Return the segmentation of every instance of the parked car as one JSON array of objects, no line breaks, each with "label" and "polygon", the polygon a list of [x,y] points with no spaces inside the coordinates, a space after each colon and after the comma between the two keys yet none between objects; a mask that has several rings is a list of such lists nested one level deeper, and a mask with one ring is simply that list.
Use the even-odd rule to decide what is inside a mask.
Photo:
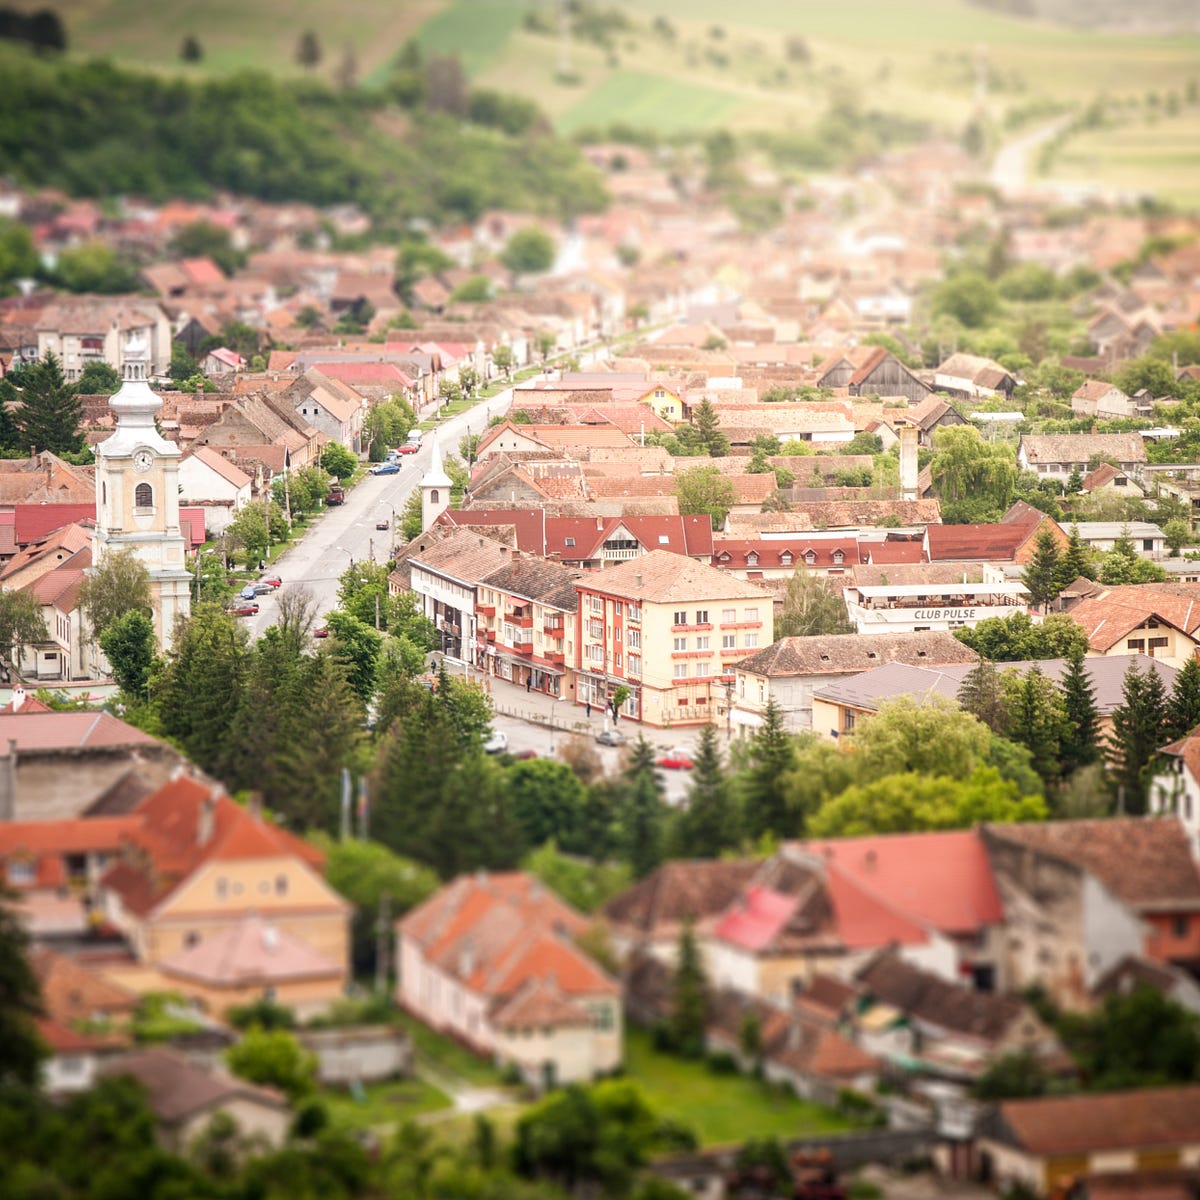
[{"label": "parked car", "polygon": [[282,585],[282,580],[278,575],[264,576],[259,582],[267,585],[270,589],[275,590],[279,589]]},{"label": "parked car", "polygon": [[389,518],[383,518],[376,521],[376,530],[387,530],[389,527]]},{"label": "parked car", "polygon": [[264,581],[260,581],[251,586],[255,597],[271,593],[274,589]]},{"label": "parked car", "polygon": [[524,761],[538,758],[538,752],[531,748],[526,748],[514,753],[513,757],[517,760]]},{"label": "parked car", "polygon": [[385,462],[372,467],[370,473],[374,475],[393,475],[399,473],[400,467],[399,462]]},{"label": "parked car", "polygon": [[407,442],[397,448],[399,455],[409,455],[418,453],[421,447],[419,443]]},{"label": "parked car", "polygon": [[694,765],[693,759],[688,751],[682,748],[676,747],[669,750],[656,760],[659,767],[668,769],[691,770]]},{"label": "parked car", "polygon": [[312,635],[314,638],[323,639],[328,637],[329,633],[328,629],[324,627],[321,627],[314,630]]},{"label": "parked car", "polygon": [[598,744],[608,746],[618,746],[623,745],[626,741],[624,734],[614,728],[602,731],[595,736],[595,740]]},{"label": "parked car", "polygon": [[490,736],[485,742],[483,748],[486,753],[491,754],[496,754],[504,752],[508,746],[508,739],[505,733],[497,730],[493,730]]},{"label": "parked car", "polygon": [[243,600],[240,603],[227,610],[230,615],[242,617],[252,616],[258,614],[259,610],[259,603]]}]

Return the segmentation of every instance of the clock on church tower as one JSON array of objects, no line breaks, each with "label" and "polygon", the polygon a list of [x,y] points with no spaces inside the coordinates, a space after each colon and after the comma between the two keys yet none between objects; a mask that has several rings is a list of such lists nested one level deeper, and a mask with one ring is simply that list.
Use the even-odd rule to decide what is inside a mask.
[{"label": "clock on church tower", "polygon": [[127,550],[137,557],[149,572],[156,633],[160,649],[169,649],[177,616],[190,613],[190,575],[187,569],[184,538],[179,519],[179,446],[160,435],[154,420],[163,403],[147,383],[148,352],[144,341],[132,334],[125,347],[123,386],[109,401],[117,422],[113,434],[96,448],[97,519],[93,541],[93,563],[99,567],[107,555]]}]

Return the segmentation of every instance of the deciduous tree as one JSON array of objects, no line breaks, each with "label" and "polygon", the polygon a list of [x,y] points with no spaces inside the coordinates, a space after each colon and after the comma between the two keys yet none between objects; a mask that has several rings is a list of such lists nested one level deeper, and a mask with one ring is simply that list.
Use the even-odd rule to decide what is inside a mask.
[{"label": "deciduous tree", "polygon": [[931,476],[935,492],[943,502],[943,508],[953,506],[955,515],[951,519],[974,521],[994,520],[1007,509],[1012,499],[1017,477],[1016,461],[1011,447],[1004,443],[986,443],[975,426],[953,425],[937,430],[934,437],[934,455],[930,463]]},{"label": "deciduous tree", "polygon": [[99,563],[85,579],[80,589],[79,602],[94,634],[98,636],[119,618],[130,612],[139,612],[149,617],[153,612],[149,571],[131,549],[106,553]]},{"label": "deciduous tree", "polygon": [[776,639],[791,636],[824,636],[855,633],[857,629],[849,617],[845,602],[837,587],[827,579],[800,565],[795,570],[788,584],[781,612],[775,623]]},{"label": "deciduous tree", "polygon": [[148,684],[157,644],[152,621],[144,612],[135,609],[125,613],[105,626],[99,637],[99,643],[112,668],[114,679],[126,694],[138,700],[146,700],[148,692]]},{"label": "deciduous tree", "polygon": [[47,640],[48,633],[40,605],[35,597],[27,592],[6,590],[0,592],[0,656],[18,662],[25,647]]},{"label": "deciduous tree", "polygon": [[553,265],[555,254],[554,241],[546,232],[535,226],[527,226],[512,235],[501,254],[501,261],[506,268],[515,274],[545,273]]},{"label": "deciduous tree", "polygon": [[733,483],[715,467],[697,467],[682,472],[676,476],[676,489],[679,502],[679,510],[682,515],[695,515],[704,514],[710,517],[713,529],[720,529],[737,498]]},{"label": "deciduous tree", "polygon": [[35,1019],[42,1014],[40,988],[28,960],[28,938],[23,925],[11,903],[13,896],[0,884],[0,1086],[10,1087],[14,1085],[31,1088],[38,1085],[41,1065],[47,1050],[38,1035]]}]

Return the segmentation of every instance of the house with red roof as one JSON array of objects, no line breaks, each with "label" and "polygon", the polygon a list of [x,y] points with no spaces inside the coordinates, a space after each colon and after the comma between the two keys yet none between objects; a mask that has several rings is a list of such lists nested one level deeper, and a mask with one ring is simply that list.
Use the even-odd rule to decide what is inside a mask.
[{"label": "house with red roof", "polygon": [[421,1020],[501,1062],[514,1064],[534,1087],[589,1080],[621,1065],[623,1054],[621,986],[579,948],[574,940],[588,922],[530,875],[520,872],[490,874],[485,872],[452,881],[396,923],[397,1001]]},{"label": "house with red roof", "polygon": [[[289,977],[304,981],[303,1000],[309,1010],[334,1002],[342,993],[348,978],[350,905],[329,887],[322,875],[324,856],[309,844],[234,802],[216,787],[182,775],[161,786],[134,809],[117,857],[99,881],[100,899],[106,919],[126,936],[139,965],[129,973],[130,987],[170,987],[208,1003],[222,987],[240,998],[286,994],[268,966],[272,942],[285,951]],[[257,976],[245,966],[256,928],[244,925],[253,916],[278,932],[258,939],[264,968]]]},{"label": "house with red roof", "polygon": [[216,534],[222,533],[241,509],[251,502],[254,479],[230,459],[208,446],[196,446],[181,459],[179,467],[179,482],[182,503],[206,509],[206,526]]},{"label": "house with red roof", "polygon": [[1014,991],[1038,982],[1056,1003],[1066,1007],[1089,1007],[1091,988],[1113,965],[1130,956],[1194,971],[1200,964],[1200,878],[1184,827],[1167,815],[1158,819],[1124,818],[984,826],[979,832],[1007,914],[1008,931],[1001,948],[1000,973]]}]

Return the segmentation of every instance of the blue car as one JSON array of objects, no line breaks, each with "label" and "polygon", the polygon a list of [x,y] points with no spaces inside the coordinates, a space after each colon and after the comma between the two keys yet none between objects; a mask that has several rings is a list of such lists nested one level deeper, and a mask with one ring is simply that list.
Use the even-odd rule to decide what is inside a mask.
[{"label": "blue car", "polygon": [[248,584],[240,591],[240,599],[253,600],[256,598],[256,591],[253,584]]},{"label": "blue car", "polygon": [[385,462],[371,468],[371,473],[375,475],[390,475],[399,473],[400,467],[397,462]]}]

